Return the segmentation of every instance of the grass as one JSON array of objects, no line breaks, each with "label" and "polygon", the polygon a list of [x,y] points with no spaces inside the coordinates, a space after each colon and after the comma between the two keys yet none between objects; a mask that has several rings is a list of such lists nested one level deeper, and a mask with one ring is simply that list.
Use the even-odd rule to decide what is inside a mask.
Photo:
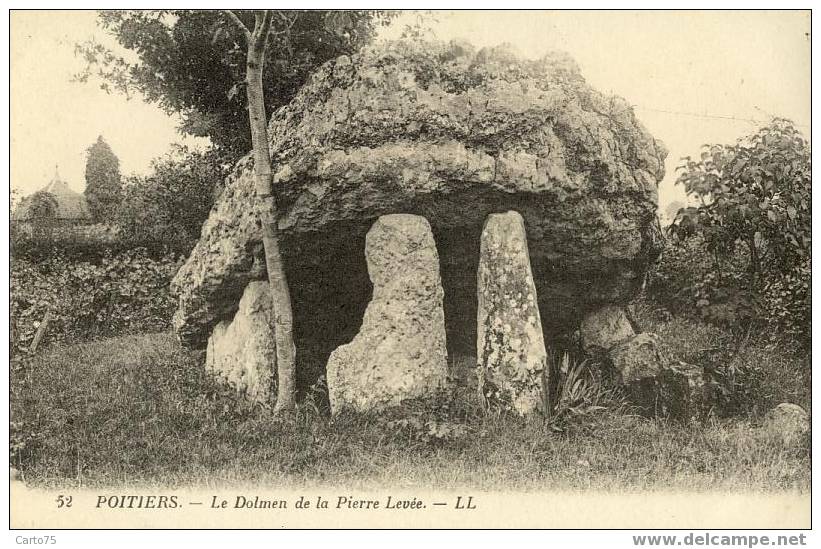
[{"label": "grass", "polygon": [[181,349],[171,334],[159,333],[102,340],[81,345],[46,348],[36,356],[12,363],[11,406],[13,463],[28,484],[43,487],[169,487],[254,485],[296,486],[344,485],[351,488],[418,487],[529,490],[547,489],[636,491],[655,490],[810,491],[809,443],[789,449],[763,435],[753,419],[712,419],[704,425],[682,425],[620,413],[600,413],[558,434],[541,423],[493,413],[485,414],[466,390],[431,405],[417,404],[400,415],[341,414],[332,420],[318,407],[306,402],[292,417],[276,418],[267,407],[249,405],[212,382],[203,372],[200,354]]}]

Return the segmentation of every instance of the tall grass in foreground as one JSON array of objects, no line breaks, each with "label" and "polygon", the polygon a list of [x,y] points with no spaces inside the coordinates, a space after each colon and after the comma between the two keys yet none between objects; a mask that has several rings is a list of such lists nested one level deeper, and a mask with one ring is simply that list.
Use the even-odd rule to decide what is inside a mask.
[{"label": "tall grass in foreground", "polygon": [[457,388],[435,402],[411,403],[402,414],[365,415],[344,413],[331,419],[322,407],[304,404],[291,417],[277,418],[268,407],[251,405],[211,381],[203,371],[200,354],[181,349],[171,334],[159,333],[102,340],[81,345],[48,348],[36,356],[13,363],[11,390],[12,464],[20,470],[26,482],[41,486],[208,486],[245,483],[279,486],[344,485],[351,488],[384,486],[524,490],[550,489],[607,490],[809,490],[810,470],[808,444],[789,450],[760,435],[753,419],[712,420],[705,425],[681,425],[619,413],[590,414],[579,421],[569,421],[561,434],[542,422],[529,422],[501,413],[484,413],[474,392]]}]

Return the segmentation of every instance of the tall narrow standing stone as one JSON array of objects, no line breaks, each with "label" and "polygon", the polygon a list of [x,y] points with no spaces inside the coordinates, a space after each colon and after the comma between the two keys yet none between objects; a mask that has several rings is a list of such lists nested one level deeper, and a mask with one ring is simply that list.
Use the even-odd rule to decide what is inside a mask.
[{"label": "tall narrow standing stone", "polygon": [[430,396],[446,384],[447,360],[443,307],[443,291],[440,278],[438,255],[429,223],[423,217],[405,214],[393,214],[380,217],[367,234],[365,251],[369,275],[373,284],[373,296],[365,312],[361,329],[351,343],[337,348],[330,356],[326,372],[331,407],[334,414],[346,407],[362,411],[400,404],[403,400]]},{"label": "tall narrow standing stone", "polygon": [[265,402],[272,398],[276,368],[276,348],[273,327],[273,304],[267,281],[256,281],[248,284],[241,298],[237,312],[231,321],[223,321],[216,325],[208,341],[206,360],[206,370],[253,401]]},{"label": "tall narrow standing stone", "polygon": [[520,214],[510,211],[503,214],[491,214],[487,219],[482,233],[478,275],[478,328],[477,351],[480,384],[486,398],[507,404],[523,416],[542,408],[542,375],[547,358],[535,287],[532,275],[524,222]]}]

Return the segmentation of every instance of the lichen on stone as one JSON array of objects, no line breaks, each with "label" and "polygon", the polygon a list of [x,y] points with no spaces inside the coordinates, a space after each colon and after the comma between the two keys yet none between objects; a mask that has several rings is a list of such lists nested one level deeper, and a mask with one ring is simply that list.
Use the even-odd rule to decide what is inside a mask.
[{"label": "lichen on stone", "polygon": [[[659,243],[651,237],[657,205],[657,185],[663,175],[666,150],[640,125],[627,101],[592,90],[570,57],[554,53],[537,60],[525,60],[506,47],[477,50],[464,43],[389,42],[322,64],[292,101],[272,114],[269,129],[284,254],[295,293],[296,326],[312,325],[310,316],[327,301],[325,292],[308,293],[319,284],[314,278],[330,264],[349,265],[362,255],[361,240],[375,219],[384,214],[411,213],[428,219],[439,247],[450,341],[475,341],[475,276],[479,237],[485,218],[492,213],[517,210],[525,221],[532,268],[546,332],[575,329],[584,313],[603,304],[625,302],[636,292]],[[183,344],[202,348],[215,324],[231,316],[248,281],[266,276],[260,258],[261,236],[254,201],[251,161],[240,161],[203,228],[201,239],[172,285],[180,304],[173,324]],[[350,308],[363,310],[368,300],[362,268],[353,275],[324,284],[356,300]],[[342,317],[329,323],[352,328]],[[316,249],[331,255],[312,256]]]}]

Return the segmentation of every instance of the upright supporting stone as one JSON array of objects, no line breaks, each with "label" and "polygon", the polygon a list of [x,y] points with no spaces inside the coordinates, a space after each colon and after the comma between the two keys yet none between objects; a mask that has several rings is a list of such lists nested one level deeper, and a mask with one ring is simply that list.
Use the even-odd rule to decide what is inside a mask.
[{"label": "upright supporting stone", "polygon": [[363,411],[397,405],[407,399],[429,397],[445,385],[447,373],[447,359],[443,307],[443,291],[440,278],[438,255],[430,226],[426,219],[417,215],[393,214],[380,217],[367,234],[365,251],[369,275],[373,284],[373,296],[365,312],[361,329],[351,343],[337,348],[330,356],[326,372],[332,413],[336,413],[345,408]]},{"label": "upright supporting stone", "polygon": [[542,408],[542,377],[547,358],[535,287],[532,275],[524,222],[520,214],[510,211],[504,214],[491,214],[487,219],[482,233],[478,275],[478,329],[477,350],[479,382],[486,398],[508,405],[524,416]]},{"label": "upright supporting stone", "polygon": [[276,359],[276,346],[272,327],[273,305],[268,283],[263,281],[256,281],[248,284],[239,303],[239,307],[232,321],[223,321],[216,325],[208,341],[206,360],[206,370],[238,390],[252,401],[265,402],[272,398],[275,383]]}]

